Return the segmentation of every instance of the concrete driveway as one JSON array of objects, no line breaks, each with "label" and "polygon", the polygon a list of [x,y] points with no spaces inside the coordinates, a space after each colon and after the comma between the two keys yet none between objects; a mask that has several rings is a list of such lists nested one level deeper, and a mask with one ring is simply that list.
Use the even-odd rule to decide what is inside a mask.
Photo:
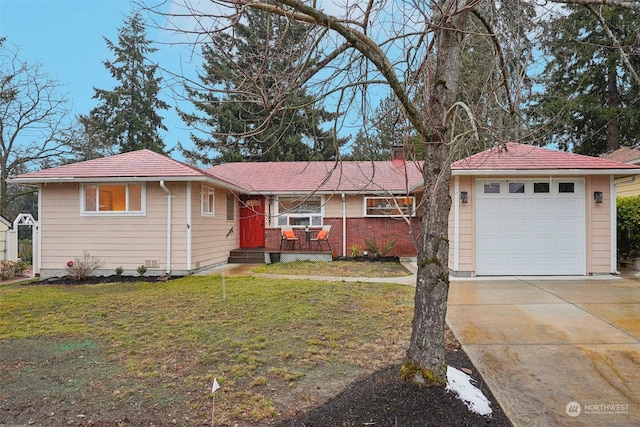
[{"label": "concrete driveway", "polygon": [[515,426],[623,426],[640,425],[640,278],[607,278],[562,278],[558,279],[520,278],[488,280],[480,279],[452,279],[447,320],[474,364]]}]

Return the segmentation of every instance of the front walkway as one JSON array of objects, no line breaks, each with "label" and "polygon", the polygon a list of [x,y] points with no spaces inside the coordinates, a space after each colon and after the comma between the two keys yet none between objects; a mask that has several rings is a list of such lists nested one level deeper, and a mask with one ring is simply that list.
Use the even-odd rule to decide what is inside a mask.
[{"label": "front walkway", "polygon": [[508,417],[517,426],[621,426],[640,425],[640,281],[636,278],[568,278],[552,280],[539,278],[528,279],[464,280],[455,279],[451,282],[447,320],[468,355],[487,383]]}]

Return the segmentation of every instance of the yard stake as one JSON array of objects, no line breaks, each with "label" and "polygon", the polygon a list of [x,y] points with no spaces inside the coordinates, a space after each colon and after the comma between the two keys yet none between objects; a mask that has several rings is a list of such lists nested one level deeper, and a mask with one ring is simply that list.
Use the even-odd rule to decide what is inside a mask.
[{"label": "yard stake", "polygon": [[217,377],[214,377],[211,394],[212,392],[212,421],[211,423],[212,427],[214,427],[215,419],[215,394],[216,390],[220,387],[217,381]]},{"label": "yard stake", "polygon": [[223,300],[225,303],[227,298],[226,293],[226,281],[224,271],[222,274],[222,282],[223,296]]}]

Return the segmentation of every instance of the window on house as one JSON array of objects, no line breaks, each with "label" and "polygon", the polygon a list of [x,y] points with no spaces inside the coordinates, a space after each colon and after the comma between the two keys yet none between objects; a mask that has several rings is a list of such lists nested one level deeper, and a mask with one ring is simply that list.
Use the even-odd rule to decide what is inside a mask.
[{"label": "window on house", "polygon": [[215,191],[212,187],[202,186],[201,193],[201,215],[206,216],[214,216],[215,206]]},{"label": "window on house", "polygon": [[510,182],[509,185],[509,193],[525,193],[525,184],[521,182],[514,183]]},{"label": "window on house", "polygon": [[574,193],[575,189],[574,186],[576,185],[572,182],[560,182],[559,185],[558,189],[559,193]]},{"label": "window on house", "polygon": [[226,211],[227,221],[233,221],[235,218],[235,195],[231,192],[227,192],[227,198]]},{"label": "window on house", "polygon": [[279,196],[277,205],[278,225],[305,226],[321,226],[323,215],[323,203],[322,196],[302,197],[293,197]]},{"label": "window on house", "polygon": [[484,193],[487,194],[499,194],[500,192],[500,183],[485,183],[484,186]]},{"label": "window on house", "polygon": [[142,184],[86,184],[82,186],[82,213],[87,215],[98,214],[123,214],[144,215],[144,188]]},{"label": "window on house", "polygon": [[412,197],[399,197],[395,198],[375,197],[365,197],[365,216],[374,216],[378,217],[383,216],[415,216],[415,197],[411,196]]},{"label": "window on house", "polygon": [[549,193],[550,191],[550,184],[547,182],[535,182],[534,185],[534,193]]}]

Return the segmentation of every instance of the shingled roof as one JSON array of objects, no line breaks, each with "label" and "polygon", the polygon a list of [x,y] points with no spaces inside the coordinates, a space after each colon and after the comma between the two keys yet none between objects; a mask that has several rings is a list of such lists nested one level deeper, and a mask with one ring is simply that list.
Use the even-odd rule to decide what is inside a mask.
[{"label": "shingled roof", "polygon": [[605,154],[600,157],[604,158],[604,159],[627,163],[636,164],[640,163],[640,149],[636,147],[623,147],[619,149]]},{"label": "shingled roof", "polygon": [[452,163],[452,174],[463,175],[493,172],[520,171],[538,171],[545,173],[552,171],[568,174],[572,171],[582,173],[597,174],[601,173],[612,174],[640,174],[640,169],[636,166],[602,158],[576,154],[567,152],[547,149],[519,143],[508,143],[503,146],[498,146]]},{"label": "shingled roof", "polygon": [[230,163],[218,165],[206,170],[211,175],[236,184],[252,192],[273,194],[282,193],[305,192],[347,192],[351,193],[364,192],[384,192],[403,193],[420,181],[422,177],[418,165],[411,162],[394,162],[390,161],[360,162],[343,161],[345,162],[296,162]]},{"label": "shingled roof", "polygon": [[137,178],[138,179],[146,178],[161,179],[185,179],[194,180],[211,178],[207,173],[195,167],[172,159],[165,155],[160,154],[147,149],[136,151],[85,161],[18,175],[12,178],[12,182],[29,183],[81,180]]}]

